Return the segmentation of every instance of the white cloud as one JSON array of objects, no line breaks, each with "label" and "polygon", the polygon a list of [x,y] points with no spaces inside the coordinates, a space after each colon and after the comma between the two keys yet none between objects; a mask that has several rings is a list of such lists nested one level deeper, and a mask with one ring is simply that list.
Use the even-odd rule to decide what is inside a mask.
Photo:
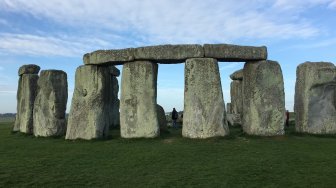
[{"label": "white cloud", "polygon": [[315,6],[321,5],[325,5],[327,7],[333,7],[336,3],[336,1],[334,0],[295,0],[276,0],[274,4],[274,8],[285,10],[295,10],[296,12],[301,11],[308,8]]},{"label": "white cloud", "polygon": [[18,34],[2,33],[0,36],[0,50],[3,54],[8,53],[20,54],[42,56],[68,56],[66,57],[80,56],[87,52],[91,51],[93,47],[100,47],[109,45],[105,41],[98,39],[88,39],[84,40],[79,38],[70,38],[66,36],[57,37],[49,36],[42,36],[26,34]]},{"label": "white cloud", "polygon": [[126,33],[132,37],[138,39],[133,43],[144,41],[147,43],[193,43],[216,42],[233,42],[238,39],[243,38],[293,38],[297,37],[302,38],[314,36],[319,33],[319,29],[312,26],[309,22],[299,19],[287,18],[283,12],[279,13],[276,8],[286,5],[296,6],[296,3],[287,5],[288,0],[277,0],[269,11],[269,1],[263,0],[240,1],[228,0],[224,1],[214,0],[205,1],[197,0],[163,0],[159,1],[149,0],[137,1],[139,0],[117,1],[103,0],[99,1],[89,0],[85,1],[77,0],[68,1],[50,0],[46,1],[36,0],[25,1],[21,0],[6,0],[1,2],[0,5],[4,10],[30,14],[40,19],[45,18],[49,19],[61,24],[65,24],[70,27],[79,27],[84,30],[97,30],[106,29],[112,33]]}]

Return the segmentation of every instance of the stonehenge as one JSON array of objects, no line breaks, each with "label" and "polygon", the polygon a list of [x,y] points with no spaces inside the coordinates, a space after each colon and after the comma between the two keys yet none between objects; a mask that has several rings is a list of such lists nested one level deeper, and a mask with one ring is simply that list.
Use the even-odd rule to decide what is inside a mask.
[{"label": "stonehenge", "polygon": [[[109,134],[109,127],[120,127],[120,137],[125,138],[154,138],[160,136],[160,130],[167,130],[167,123],[163,107],[157,104],[157,80],[159,64],[168,64],[185,63],[185,71],[184,100],[182,136],[188,138],[201,139],[226,136],[230,133],[228,124],[233,125],[241,125],[244,132],[249,135],[266,136],[284,135],[285,96],[282,71],[278,62],[267,60],[267,48],[263,46],[259,47],[224,44],[184,44],[180,45],[164,45],[112,50],[100,50],[85,54],[83,58],[83,64],[76,69],[75,86],[68,119],[64,118],[68,94],[66,73],[58,70],[42,70],[39,77],[40,66],[34,65],[24,65],[17,71],[20,76],[17,97],[17,113],[13,130],[37,136],[64,136],[68,140],[82,139],[86,140],[107,138]],[[295,94],[296,131],[315,134],[336,134],[336,69],[334,64],[322,62],[313,63],[307,62],[298,66]],[[243,69],[237,71],[230,75],[231,81],[230,88],[231,102],[225,106],[218,63],[220,61],[245,62]],[[114,65],[123,65],[122,74]],[[121,73],[121,83],[120,87],[117,79]],[[118,93],[120,88],[120,100]]]},{"label": "stonehenge", "polygon": [[54,136],[61,136],[65,135],[66,127],[66,123],[65,114],[68,95],[67,75],[64,71],[56,70],[42,70],[39,77],[38,82],[37,95],[35,99],[34,106],[34,114],[33,112],[34,126],[33,131],[35,136],[41,136],[45,137]]},{"label": "stonehenge", "polygon": [[77,139],[83,139],[88,140],[95,139],[106,138],[108,135],[110,120],[110,116],[108,112],[110,111],[111,99],[111,78],[110,71],[107,67],[92,65],[84,65],[77,68],[75,78],[75,87],[71,105],[70,114],[69,112],[67,129],[65,138],[70,140]]},{"label": "stonehenge", "polygon": [[241,125],[241,121],[243,113],[242,111],[243,105],[243,86],[242,82],[243,78],[243,69],[236,71],[230,75],[230,77],[232,80],[231,84],[230,85],[230,94],[231,100],[230,107],[230,111],[228,111],[227,116],[228,121],[229,125],[233,126],[236,125]]},{"label": "stonehenge", "polygon": [[336,134],[336,67],[334,64],[325,62],[306,62],[301,64],[297,67],[296,74],[295,97],[295,103],[294,108],[296,115],[296,123],[295,127],[297,132],[316,134]]},{"label": "stonehenge", "polygon": [[267,48],[264,46],[259,47],[247,46],[242,46],[227,44],[206,44],[202,45],[194,44],[183,44],[179,45],[166,45],[150,46],[135,48],[131,48],[112,50],[98,50],[84,55],[83,60],[85,65],[107,65],[105,64],[114,65],[121,65],[129,62],[140,61],[149,61],[164,64],[184,63],[187,59],[194,58],[212,58],[216,59],[220,61],[226,61],[230,62],[235,61],[242,62],[256,60],[263,60],[267,59]]},{"label": "stonehenge", "polygon": [[243,102],[242,97],[243,99],[242,92],[243,86],[242,82],[243,78],[243,70],[239,70],[230,75],[230,78],[233,80],[230,85],[231,104],[231,113],[236,114],[242,114]]},{"label": "stonehenge", "polygon": [[160,130],[161,131],[167,131],[167,122],[164,109],[163,108],[161,105],[157,104],[157,113],[158,119]]},{"label": "stonehenge", "polygon": [[37,83],[39,76],[37,75],[40,70],[40,67],[36,65],[30,64],[28,65],[23,65],[23,66],[19,68],[18,75],[20,76],[18,85],[17,96],[17,112],[15,121],[13,129],[14,132],[20,131],[20,132],[28,134],[32,134],[33,132],[33,111],[37,88]]},{"label": "stonehenge", "polygon": [[244,132],[250,135],[265,136],[284,135],[284,120],[285,108],[284,85],[282,71],[279,64],[274,61],[265,60],[263,61],[253,61],[245,63],[243,71],[243,116],[242,125]]},{"label": "stonehenge", "polygon": [[139,137],[151,138],[159,136],[160,131],[157,113],[157,103],[156,99],[157,91],[157,78],[158,64],[148,61],[137,61],[135,62],[130,62],[123,65],[122,76],[121,88],[120,109],[120,131],[121,137],[126,138],[141,138]]},{"label": "stonehenge", "polygon": [[217,60],[210,58],[192,58],[187,60],[185,66],[185,80],[184,103],[184,112],[182,134],[184,137],[193,138],[206,138],[220,136],[224,136],[229,134],[229,130],[226,119],[225,105],[223,97],[218,65]]},{"label": "stonehenge", "polygon": [[118,98],[119,86],[118,82],[117,77],[120,76],[120,70],[113,66],[110,66],[111,84],[110,88],[111,90],[110,92],[112,96],[110,101],[111,103],[110,108],[110,124],[111,128],[119,127],[120,125],[120,112],[119,114],[120,101]]}]

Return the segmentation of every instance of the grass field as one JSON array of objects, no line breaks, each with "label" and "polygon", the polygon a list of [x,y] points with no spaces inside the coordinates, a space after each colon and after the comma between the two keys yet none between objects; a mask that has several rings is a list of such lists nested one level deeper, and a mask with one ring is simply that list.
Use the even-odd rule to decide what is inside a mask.
[{"label": "grass field", "polygon": [[157,139],[140,139],[128,140],[119,138],[117,130],[111,131],[112,138],[108,140],[84,141],[66,141],[60,138],[35,138],[31,136],[10,133],[11,123],[0,123],[0,187],[336,187],[336,136],[320,136],[298,135],[293,132],[293,126],[288,130],[286,135],[269,138],[245,136],[239,128],[231,128],[231,136],[224,138],[219,138],[203,140],[189,140],[181,137],[181,130],[173,130]]}]

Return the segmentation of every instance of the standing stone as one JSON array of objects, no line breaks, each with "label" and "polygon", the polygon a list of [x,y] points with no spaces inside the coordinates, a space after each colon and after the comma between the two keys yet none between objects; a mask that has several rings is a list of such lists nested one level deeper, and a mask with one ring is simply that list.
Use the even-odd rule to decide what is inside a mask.
[{"label": "standing stone", "polygon": [[19,131],[24,133],[31,134],[33,133],[33,111],[34,103],[37,91],[37,84],[39,77],[37,74],[21,74],[20,78],[19,79],[17,95],[17,110],[16,119],[14,124],[13,131]]},{"label": "standing stone", "polygon": [[265,61],[248,62],[244,64],[243,92],[243,106],[244,104],[243,113],[243,129],[247,134],[264,136],[283,135],[284,133],[284,120],[285,108],[284,85],[282,73],[280,66],[276,61]]},{"label": "standing stone", "polygon": [[230,87],[231,103],[231,113],[236,114],[242,114],[243,102],[242,85],[242,81],[238,80],[233,80],[231,83]]},{"label": "standing stone", "polygon": [[297,76],[296,80],[295,93],[296,131],[314,134],[336,134],[336,67],[334,64],[325,62],[306,62],[299,65],[296,72]]},{"label": "standing stone", "polygon": [[164,109],[163,108],[163,107],[157,104],[157,111],[159,126],[161,131],[167,131],[167,122]]},{"label": "standing stone", "polygon": [[120,123],[121,137],[126,138],[136,138],[143,137],[148,138],[155,137],[159,136],[159,124],[157,115],[156,96],[157,85],[156,81],[157,75],[158,65],[154,63],[147,61],[137,61],[135,62],[130,62],[123,65],[122,78],[121,89],[120,112]]},{"label": "standing stone", "polygon": [[210,58],[193,58],[187,60],[185,66],[185,80],[184,103],[184,111],[182,135],[189,138],[204,138],[229,135],[229,130],[226,119],[225,105],[223,97],[219,70],[217,60]]},{"label": "standing stone", "polygon": [[226,112],[228,114],[232,113],[231,112],[231,103],[227,103]]},{"label": "standing stone", "polygon": [[119,86],[117,78],[115,76],[111,76],[111,88],[110,86],[111,92],[111,106],[110,119],[111,127],[118,127],[120,124],[120,115],[119,111],[120,101],[118,98]]},{"label": "standing stone", "polygon": [[108,67],[104,67],[93,65],[86,65],[78,67],[76,71],[75,82],[75,88],[72,100],[71,108],[68,119],[68,123],[66,135],[66,139],[84,139],[88,140],[93,139],[103,138],[108,136],[109,124],[110,99],[111,98],[110,94],[111,79]]},{"label": "standing stone", "polygon": [[58,70],[42,70],[38,82],[38,90],[34,106],[34,135],[46,137],[51,136],[61,136],[65,135],[66,127],[66,120],[65,115],[68,93],[67,75],[64,71]]}]

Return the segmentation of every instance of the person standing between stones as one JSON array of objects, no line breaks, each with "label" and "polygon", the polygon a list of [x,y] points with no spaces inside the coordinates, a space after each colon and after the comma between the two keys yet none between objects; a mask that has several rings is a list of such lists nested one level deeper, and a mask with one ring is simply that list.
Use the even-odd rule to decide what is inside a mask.
[{"label": "person standing between stones", "polygon": [[172,113],[173,128],[177,129],[176,120],[177,122],[178,117],[178,113],[174,107]]},{"label": "person standing between stones", "polygon": [[289,112],[290,111],[286,110],[286,127],[289,127]]}]

